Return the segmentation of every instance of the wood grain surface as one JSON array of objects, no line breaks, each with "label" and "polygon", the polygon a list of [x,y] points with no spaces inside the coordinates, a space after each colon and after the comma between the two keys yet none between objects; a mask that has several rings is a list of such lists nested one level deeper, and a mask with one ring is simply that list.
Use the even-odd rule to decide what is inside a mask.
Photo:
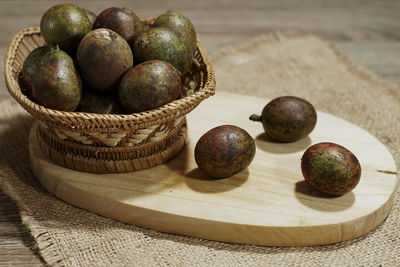
[{"label": "wood grain surface", "polygon": [[[131,173],[109,174],[93,174],[67,169],[54,163],[40,151],[37,139],[37,123],[32,127],[29,144],[30,156],[35,176],[47,190],[67,202],[90,211],[128,223],[165,232],[185,235],[226,242],[270,246],[308,246],[335,243],[355,238],[372,230],[386,218],[392,204],[397,177],[381,171],[396,172],[396,166],[390,153],[383,144],[366,131],[344,120],[319,111],[317,125],[310,135],[296,142],[288,143],[277,143],[264,138],[262,124],[248,120],[250,114],[258,113],[265,105],[266,99],[228,93],[220,91],[208,99],[187,115],[189,142],[178,155],[171,160],[156,167]],[[360,181],[354,190],[340,197],[329,197],[314,190],[306,184],[301,173],[300,160],[305,150],[309,145],[327,141],[340,144],[354,153],[360,162],[362,173]],[[199,170],[194,158],[194,150],[198,139],[208,130],[214,127],[228,124],[244,128],[255,140],[257,152],[249,167],[236,175],[222,179],[213,179]],[[232,110],[233,106],[240,106],[240,109]]]},{"label": "wood grain surface", "polygon": [[[348,0],[320,1],[316,0],[300,1],[293,0],[287,1],[266,1],[262,0],[244,1],[237,0],[231,1],[224,0],[182,1],[143,0],[139,1],[69,1],[97,12],[111,6],[125,6],[132,9],[140,16],[153,16],[170,9],[180,11],[192,20],[206,48],[210,54],[215,53],[218,49],[227,45],[239,44],[248,40],[252,37],[278,30],[299,30],[314,34],[331,41],[340,51],[382,77],[386,81],[400,83],[400,62],[397,57],[400,53],[400,1]],[[44,266],[35,249],[28,248],[32,245],[32,240],[26,228],[21,224],[15,202],[0,192],[0,266]],[[12,37],[18,30],[26,27],[39,25],[41,15],[52,5],[58,1],[0,1],[0,52],[3,56]],[[5,99],[10,97],[7,92],[2,73],[0,87],[0,99]],[[0,70],[3,71],[3,60],[0,60]]]}]

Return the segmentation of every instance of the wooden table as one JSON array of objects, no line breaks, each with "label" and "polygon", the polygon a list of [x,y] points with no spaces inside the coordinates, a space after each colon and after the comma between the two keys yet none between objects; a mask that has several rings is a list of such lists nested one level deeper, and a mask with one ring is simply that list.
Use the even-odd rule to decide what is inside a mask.
[{"label": "wooden table", "polygon": [[[128,7],[142,17],[155,16],[169,9],[180,11],[192,20],[206,48],[211,55],[224,46],[243,43],[255,36],[278,30],[299,30],[316,35],[331,41],[343,53],[380,76],[387,81],[400,83],[400,1],[364,1],[358,0],[344,1],[320,1],[316,0],[302,1],[279,1],[253,0],[247,1],[209,0],[187,1],[171,0],[167,1],[159,0],[147,0],[145,1],[115,1],[111,4],[107,1],[69,1],[98,13],[110,6]],[[28,230],[22,225],[15,202],[0,191],[0,266],[43,266],[44,262],[33,247],[33,240]],[[56,2],[48,1],[0,1],[0,53],[4,55],[11,39],[18,30],[26,27],[39,25],[41,15]],[[0,93],[1,100],[10,98],[4,83],[3,74],[1,74]],[[3,73],[3,60],[2,59],[0,69]]]}]

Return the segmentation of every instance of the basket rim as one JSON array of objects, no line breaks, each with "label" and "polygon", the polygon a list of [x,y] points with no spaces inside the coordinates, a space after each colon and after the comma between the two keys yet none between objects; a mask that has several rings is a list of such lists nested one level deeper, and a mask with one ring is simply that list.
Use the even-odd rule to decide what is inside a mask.
[{"label": "basket rim", "polygon": [[195,108],[201,101],[207,98],[215,93],[215,75],[212,64],[199,38],[197,38],[197,50],[201,57],[206,69],[207,79],[202,87],[194,93],[188,96],[178,99],[152,110],[128,114],[103,114],[80,112],[73,112],[61,111],[47,108],[32,101],[22,93],[17,79],[12,76],[12,66],[16,59],[16,53],[22,40],[27,36],[36,34],[40,35],[40,27],[29,27],[21,30],[13,37],[5,56],[4,67],[4,73],[7,87],[9,92],[16,101],[25,109],[35,117],[41,120],[64,124],[74,127],[93,128],[131,128],[138,124],[159,121],[157,122],[168,120],[174,117],[180,117],[185,115]]}]

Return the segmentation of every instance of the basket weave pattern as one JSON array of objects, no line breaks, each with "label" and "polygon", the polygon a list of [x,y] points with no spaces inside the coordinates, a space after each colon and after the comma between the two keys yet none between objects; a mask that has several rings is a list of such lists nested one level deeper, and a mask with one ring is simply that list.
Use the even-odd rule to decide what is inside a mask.
[{"label": "basket weave pattern", "polygon": [[[151,167],[164,162],[177,153],[184,144],[186,124],[185,115],[194,109],[201,101],[214,94],[215,90],[215,75],[210,61],[200,41],[195,54],[192,69],[182,80],[183,84],[181,96],[179,99],[153,110],[125,115],[107,114],[98,114],[78,112],[67,112],[49,109],[35,103],[23,94],[18,83],[18,76],[24,61],[29,52],[45,43],[41,36],[39,28],[26,28],[16,34],[10,45],[5,58],[5,79],[10,94],[17,100],[20,105],[35,117],[39,121],[37,133],[39,143],[43,152],[56,162],[69,168],[96,173],[133,171]],[[144,19],[147,24],[151,23],[152,18]],[[107,170],[98,166],[111,165]]]}]

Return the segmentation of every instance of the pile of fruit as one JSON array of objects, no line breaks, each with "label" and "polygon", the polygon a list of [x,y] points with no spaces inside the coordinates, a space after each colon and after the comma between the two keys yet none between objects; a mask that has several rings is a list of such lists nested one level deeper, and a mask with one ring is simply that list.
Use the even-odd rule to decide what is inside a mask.
[{"label": "pile of fruit", "polygon": [[190,71],[197,45],[196,31],[189,19],[177,12],[169,11],[157,17],[152,25],[147,25],[130,9],[112,7],[105,10],[97,16],[91,12],[71,4],[60,4],[52,7],[43,14],[40,25],[41,34],[47,45],[36,48],[25,59],[19,78],[19,82],[23,93],[35,102],[48,108],[63,111],[74,111],[96,113],[112,113],[117,114],[139,112],[154,109],[179,98],[181,94],[182,77]]},{"label": "pile of fruit", "polygon": [[[134,13],[130,9],[113,7],[105,10],[97,16],[89,11],[70,4],[62,4],[51,7],[41,18],[41,33],[46,44],[32,51],[25,60],[19,79],[24,94],[37,103],[51,109],[97,113],[131,113],[155,109],[180,97],[182,86],[182,78],[191,68],[197,44],[196,32],[190,20],[177,12],[169,11],[157,17],[152,25],[147,25]],[[252,161],[256,152],[256,147],[253,139],[244,129],[231,125],[223,125],[210,130],[199,139],[195,148],[195,160],[201,170],[208,175],[217,178],[229,177],[247,168]],[[312,187],[328,195],[342,195],[352,190],[360,180],[361,168],[356,157],[347,149],[339,145],[331,143],[320,143],[312,146],[306,150],[301,160],[301,167],[304,178]],[[314,129],[317,119],[317,114],[312,104],[298,97],[288,96],[274,99],[264,107],[261,115],[252,115],[249,119],[262,122],[267,137],[278,142],[294,142],[307,136]]]}]

